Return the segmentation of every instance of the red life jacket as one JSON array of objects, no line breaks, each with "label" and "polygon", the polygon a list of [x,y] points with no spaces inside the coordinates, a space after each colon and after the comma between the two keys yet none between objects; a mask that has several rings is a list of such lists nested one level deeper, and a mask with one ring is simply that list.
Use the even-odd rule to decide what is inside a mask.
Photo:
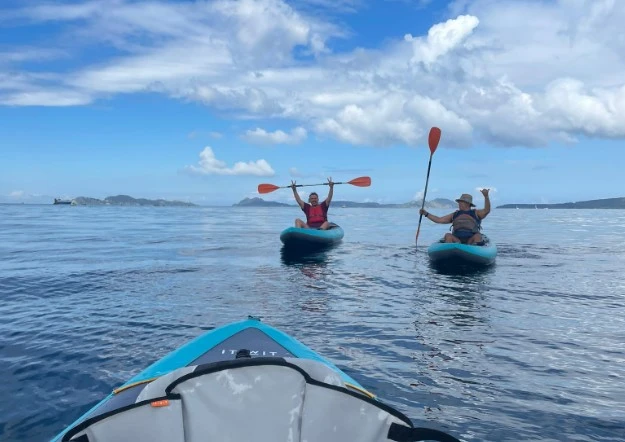
[{"label": "red life jacket", "polygon": [[327,220],[326,214],[321,204],[314,206],[310,206],[307,215],[307,224],[321,224]]}]

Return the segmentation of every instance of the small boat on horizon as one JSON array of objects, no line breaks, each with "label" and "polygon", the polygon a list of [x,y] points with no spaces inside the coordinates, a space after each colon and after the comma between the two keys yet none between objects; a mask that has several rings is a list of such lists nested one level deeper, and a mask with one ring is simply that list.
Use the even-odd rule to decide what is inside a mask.
[{"label": "small boat on horizon", "polygon": [[71,205],[73,201],[71,200],[65,200],[58,198],[54,198],[54,200],[53,204],[56,205]]}]

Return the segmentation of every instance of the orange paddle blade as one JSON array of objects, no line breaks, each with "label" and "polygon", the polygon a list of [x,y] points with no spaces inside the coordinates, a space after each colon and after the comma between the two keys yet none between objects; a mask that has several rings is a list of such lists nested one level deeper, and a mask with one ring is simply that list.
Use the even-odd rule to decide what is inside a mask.
[{"label": "orange paddle blade", "polygon": [[258,187],[258,193],[261,194],[269,193],[274,191],[280,188],[281,187],[271,184],[259,184]]},{"label": "orange paddle blade", "polygon": [[432,127],[429,133],[428,144],[432,155],[435,152],[438,146],[441,136],[441,130],[437,127]]},{"label": "orange paddle blade", "polygon": [[351,180],[347,183],[357,186],[362,187],[367,187],[371,185],[371,178],[367,176],[362,176],[364,177],[359,177]]}]

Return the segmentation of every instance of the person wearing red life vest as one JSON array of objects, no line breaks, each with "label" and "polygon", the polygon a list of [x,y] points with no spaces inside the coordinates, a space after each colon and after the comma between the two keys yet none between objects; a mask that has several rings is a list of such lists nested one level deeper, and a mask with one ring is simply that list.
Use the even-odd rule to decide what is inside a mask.
[{"label": "person wearing red life vest", "polygon": [[435,223],[446,224],[452,224],[452,232],[444,234],[444,242],[449,243],[482,244],[482,235],[478,232],[481,228],[481,221],[489,214],[490,210],[489,189],[482,189],[481,192],[485,199],[485,204],[484,209],[478,210],[471,208],[476,206],[472,201],[472,196],[468,194],[462,194],[460,198],[456,199],[459,205],[459,209],[454,212],[444,216],[440,217],[435,216],[423,209],[419,210],[421,214]]},{"label": "person wearing red life vest", "polygon": [[292,185],[290,186],[293,190],[295,199],[306,216],[306,222],[305,222],[298,218],[295,221],[295,226],[302,228],[309,228],[325,230],[329,227],[327,216],[328,209],[332,199],[334,182],[333,184],[331,177],[328,178],[329,192],[327,197],[323,202],[319,203],[319,198],[317,192],[312,192],[309,196],[309,202],[305,203],[300,197],[296,189],[296,183],[292,179]]}]

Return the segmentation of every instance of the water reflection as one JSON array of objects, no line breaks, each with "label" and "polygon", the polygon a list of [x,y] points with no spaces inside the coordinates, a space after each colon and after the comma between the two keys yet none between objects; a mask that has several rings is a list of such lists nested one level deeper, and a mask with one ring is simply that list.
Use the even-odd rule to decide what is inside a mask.
[{"label": "water reflection", "polygon": [[326,249],[313,252],[308,251],[304,252],[282,247],[281,252],[281,260],[284,265],[294,269],[298,269],[306,278],[301,284],[303,290],[300,294],[301,302],[300,306],[302,310],[315,313],[324,313],[328,311],[328,303],[329,297],[326,279],[329,273],[328,264],[331,260],[329,254],[330,249]]},{"label": "water reflection", "polygon": [[429,263],[429,271],[425,281],[418,275],[415,282],[420,289],[415,295],[417,302],[414,309],[414,338],[420,347],[413,349],[413,359],[427,365],[430,370],[440,370],[444,372],[455,364],[451,362],[470,356],[479,358],[483,351],[485,331],[491,327],[489,291],[495,271],[494,266],[457,265],[449,266],[433,265]]},{"label": "water reflection", "polygon": [[[441,413],[444,408],[455,400],[470,401],[475,400],[475,388],[488,383],[487,374],[483,369],[475,370],[485,358],[485,347],[492,345],[491,333],[492,321],[489,295],[493,269],[485,268],[431,268],[424,288],[422,280],[420,289],[416,294],[416,300],[413,317],[413,329],[410,338],[404,345],[414,362],[410,366],[410,387],[402,386],[406,399],[425,404],[427,412]],[[443,396],[447,401],[440,401]],[[439,398],[433,402],[432,397]]]},{"label": "water reflection", "polygon": [[437,308],[444,307],[446,319],[453,324],[460,326],[470,326],[486,322],[482,310],[487,299],[486,295],[489,290],[490,280],[494,273],[494,268],[457,267],[453,269],[433,269],[433,275],[436,279],[430,295],[436,299]]},{"label": "water reflection", "polygon": [[281,251],[281,260],[284,266],[300,270],[302,274],[312,279],[322,281],[327,273],[327,266],[330,259],[328,254],[329,250],[318,251],[313,253],[309,252],[305,253],[294,251],[290,249],[282,248]]},{"label": "water reflection", "polygon": [[440,263],[430,262],[429,265],[430,269],[435,273],[442,275],[470,276],[474,276],[488,274],[494,272],[495,264],[487,266],[478,264],[466,263]]},{"label": "water reflection", "polygon": [[301,309],[304,311],[316,313],[324,313],[328,311],[328,304],[329,296],[319,296],[317,297],[310,297],[305,300],[301,302]]},{"label": "water reflection", "polygon": [[325,249],[309,250],[295,249],[287,248],[283,246],[280,251],[282,263],[287,266],[301,266],[305,264],[316,264],[326,263],[330,249],[326,248]]}]

